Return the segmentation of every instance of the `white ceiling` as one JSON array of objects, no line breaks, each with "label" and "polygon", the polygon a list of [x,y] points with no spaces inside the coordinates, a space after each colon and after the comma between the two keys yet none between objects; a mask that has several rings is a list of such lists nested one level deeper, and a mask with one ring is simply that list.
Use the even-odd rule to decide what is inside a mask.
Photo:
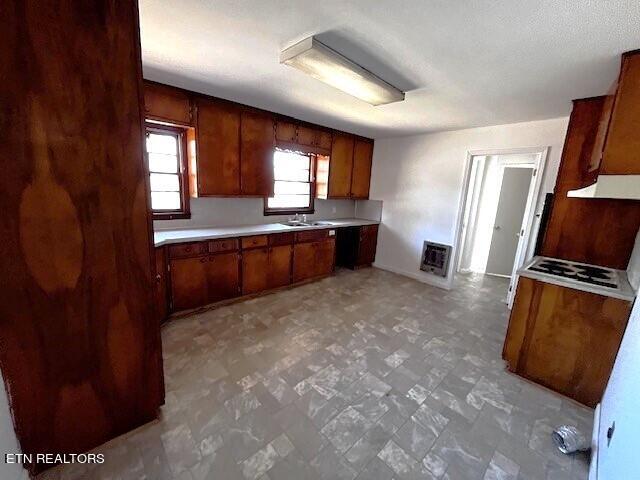
[{"label": "white ceiling", "polygon": [[[604,94],[617,76],[621,52],[640,48],[640,2],[636,0],[359,0],[347,1],[325,0],[140,0],[143,70],[147,78],[241,102],[327,126],[376,138],[559,117],[570,113],[570,99]],[[279,63],[279,51],[310,35],[317,35],[321,41],[408,93],[404,102],[374,107]]]}]

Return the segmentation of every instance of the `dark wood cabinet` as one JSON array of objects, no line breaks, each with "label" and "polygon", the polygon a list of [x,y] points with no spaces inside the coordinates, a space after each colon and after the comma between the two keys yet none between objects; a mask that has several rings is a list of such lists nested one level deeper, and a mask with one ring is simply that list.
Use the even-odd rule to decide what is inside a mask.
[{"label": "dark wood cabinet", "polygon": [[[323,237],[309,237],[301,242],[294,245],[293,260],[293,283],[329,274],[334,270],[335,264],[335,237],[326,235]],[[304,233],[316,233],[312,231],[310,232],[301,232],[297,235]]]},{"label": "dark wood cabinet", "polygon": [[343,134],[334,134],[333,139],[329,169],[328,194],[328,198],[350,198],[351,194],[351,185],[353,162],[354,136]]},{"label": "dark wood cabinet", "polygon": [[160,322],[164,322],[166,320],[169,311],[167,291],[167,272],[166,251],[164,247],[157,247],[155,250],[155,300],[158,317]]},{"label": "dark wood cabinet", "polygon": [[355,140],[353,158],[352,180],[351,189],[351,197],[355,199],[367,199],[369,195],[372,162],[373,146],[373,141],[358,138]]},{"label": "dark wood cabinet", "polygon": [[289,143],[295,143],[297,134],[297,127],[295,123],[284,121],[276,121],[276,140],[279,141]]},{"label": "dark wood cabinet", "polygon": [[357,260],[356,266],[370,265],[374,262],[376,253],[377,245],[378,225],[367,225],[359,228],[359,242]]},{"label": "dark wood cabinet", "polygon": [[292,280],[292,261],[293,249],[292,245],[282,245],[278,246],[273,246],[269,248],[268,278],[267,283],[269,289],[285,286],[290,284]]},{"label": "dark wood cabinet", "polygon": [[612,368],[624,332],[631,307],[631,302],[545,283],[522,276],[519,281],[503,350],[503,356],[510,371],[541,384],[591,407],[595,406],[601,398]]},{"label": "dark wood cabinet", "polygon": [[317,146],[321,149],[325,151],[329,151],[332,146],[332,133],[326,130],[319,130],[318,135]]},{"label": "dark wood cabinet", "polygon": [[273,118],[267,115],[251,112],[243,112],[241,119],[241,134],[240,138],[241,144],[240,154],[241,164],[241,194],[249,196],[266,196],[271,194],[273,189],[273,157],[275,145],[275,127]]},{"label": "dark wood cabinet", "polygon": [[207,303],[212,303],[231,298],[236,297],[240,295],[240,280],[239,276],[240,270],[240,257],[238,252],[231,252],[212,255],[209,255],[206,265],[207,291]]},{"label": "dark wood cabinet", "polygon": [[249,250],[244,250],[242,254],[242,294],[251,294],[267,290],[268,286],[269,268],[269,249],[265,247],[263,248],[257,248]]},{"label": "dark wood cabinet", "polygon": [[369,266],[374,262],[376,253],[377,244],[378,224],[355,227],[350,227],[338,229],[337,238],[337,254],[336,263],[341,266],[353,269],[365,266]]},{"label": "dark wood cabinet", "polygon": [[185,92],[179,89],[169,86],[152,82],[144,81],[144,90],[145,114],[147,119],[157,120],[184,125],[191,125],[193,122],[190,96]]},{"label": "dark wood cabinet", "polygon": [[622,57],[622,64],[605,143],[600,169],[600,173],[612,175],[640,174],[640,49],[632,52],[625,53]]},{"label": "dark wood cabinet", "polygon": [[308,146],[316,146],[319,142],[319,133],[317,130],[307,126],[299,125],[297,131],[297,143]]},{"label": "dark wood cabinet", "polygon": [[198,196],[237,196],[241,194],[240,177],[240,110],[230,104],[199,98],[196,102],[197,110],[196,142],[197,150],[197,162]]},{"label": "dark wood cabinet", "polygon": [[198,257],[184,258],[170,260],[171,288],[171,305],[172,311],[179,311],[199,307],[208,304],[208,291],[206,263],[209,256],[202,256]]}]

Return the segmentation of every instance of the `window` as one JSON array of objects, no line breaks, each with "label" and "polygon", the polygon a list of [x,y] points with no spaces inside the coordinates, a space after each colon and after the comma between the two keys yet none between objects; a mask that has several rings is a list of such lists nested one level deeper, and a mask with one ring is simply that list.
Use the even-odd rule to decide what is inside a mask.
[{"label": "window", "polygon": [[313,174],[313,155],[276,149],[273,156],[274,176],[274,196],[266,199],[265,214],[308,213],[313,213],[314,209],[313,204],[314,191]]},{"label": "window", "polygon": [[146,124],[146,146],[150,175],[151,207],[155,219],[173,219],[190,217],[186,161],[186,139],[185,130],[177,127],[155,124]]}]

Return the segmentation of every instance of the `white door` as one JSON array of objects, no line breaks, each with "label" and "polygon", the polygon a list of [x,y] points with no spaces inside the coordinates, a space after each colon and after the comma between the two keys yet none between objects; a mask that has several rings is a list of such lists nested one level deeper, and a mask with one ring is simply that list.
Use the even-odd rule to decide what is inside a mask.
[{"label": "white door", "polygon": [[633,309],[610,377],[601,404],[597,451],[592,462],[597,458],[597,480],[616,480],[640,478],[640,456],[638,446],[638,436],[640,429],[640,301],[636,301]]},{"label": "white door", "polygon": [[518,247],[524,228],[525,213],[530,191],[533,168],[522,168],[505,166],[503,176],[486,268],[486,273],[504,276],[511,276]]}]

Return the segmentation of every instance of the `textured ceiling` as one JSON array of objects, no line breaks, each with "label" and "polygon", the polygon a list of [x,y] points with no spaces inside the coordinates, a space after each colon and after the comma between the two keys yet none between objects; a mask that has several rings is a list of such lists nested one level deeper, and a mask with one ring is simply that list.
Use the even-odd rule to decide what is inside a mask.
[{"label": "textured ceiling", "polygon": [[[241,102],[313,122],[375,138],[534,120],[568,115],[571,99],[603,94],[617,77],[620,53],[640,47],[640,2],[636,0],[399,0],[395,1],[271,0],[140,0],[143,67],[147,78]],[[408,93],[404,102],[374,107],[279,63],[279,51],[310,35],[317,35],[321,41]]]}]

